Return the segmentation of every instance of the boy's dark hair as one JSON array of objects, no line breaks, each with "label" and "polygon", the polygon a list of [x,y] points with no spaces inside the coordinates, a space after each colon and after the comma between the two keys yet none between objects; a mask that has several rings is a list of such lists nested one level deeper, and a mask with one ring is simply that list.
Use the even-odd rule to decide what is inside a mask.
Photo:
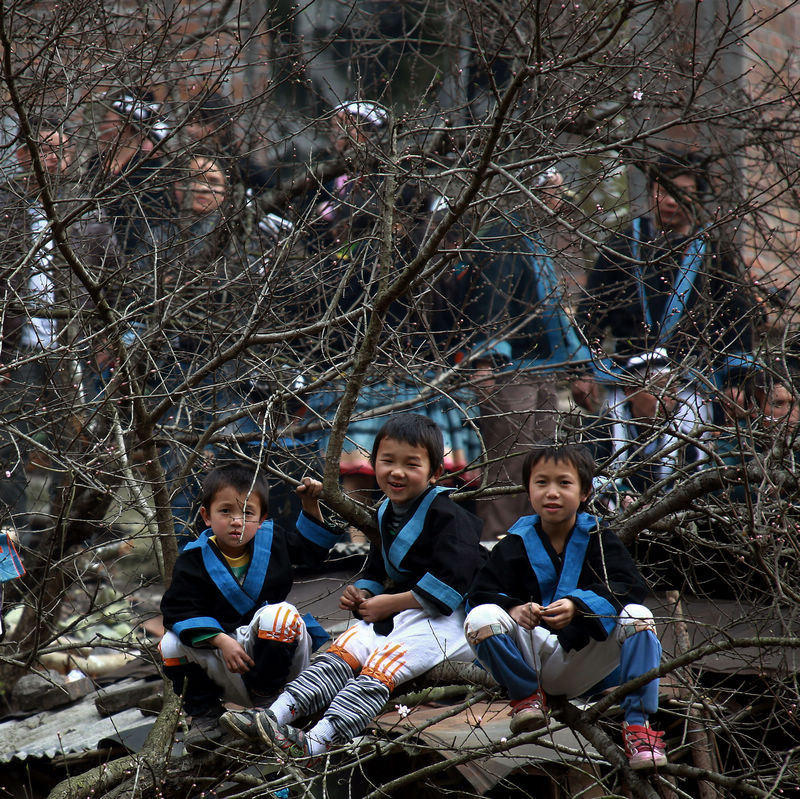
[{"label": "boy's dark hair", "polygon": [[661,154],[648,168],[648,186],[652,187],[653,183],[658,183],[668,188],[666,183],[663,179],[670,181],[681,175],[688,175],[694,178],[697,186],[697,194],[703,196],[708,190],[708,180],[702,157],[699,153],[667,151]]},{"label": "boy's dark hair", "polygon": [[43,131],[52,132],[63,132],[64,125],[63,120],[55,116],[47,115],[42,115],[28,114],[28,120],[29,126],[35,135],[40,135]]},{"label": "boy's dark hair", "polygon": [[237,462],[232,462],[214,468],[205,478],[202,485],[200,501],[202,506],[208,510],[216,495],[222,488],[231,487],[242,493],[247,493],[260,499],[262,516],[268,512],[269,498],[269,488],[267,480],[261,471],[256,472],[253,467]]},{"label": "boy's dark hair", "polygon": [[432,474],[442,465],[444,457],[444,446],[442,433],[438,425],[429,418],[419,414],[407,413],[393,416],[382,426],[376,435],[370,457],[370,462],[374,469],[376,463],[379,446],[383,439],[391,439],[408,443],[412,446],[424,447],[428,453]]},{"label": "boy's dark hair", "polygon": [[[535,466],[542,460],[551,460],[557,463],[569,463],[576,469],[580,483],[581,492],[587,495],[587,501],[592,491],[593,479],[596,470],[595,461],[587,448],[581,445],[573,444],[559,444],[552,443],[538,445],[527,454],[523,462],[523,484],[528,491],[531,474]],[[580,506],[582,511],[587,502],[585,502]]]}]

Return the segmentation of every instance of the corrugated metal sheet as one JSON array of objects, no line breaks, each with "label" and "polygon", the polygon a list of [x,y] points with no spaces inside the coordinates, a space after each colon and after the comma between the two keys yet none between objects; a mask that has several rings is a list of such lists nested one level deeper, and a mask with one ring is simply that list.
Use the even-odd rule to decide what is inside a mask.
[{"label": "corrugated metal sheet", "polygon": [[137,709],[128,709],[106,719],[99,715],[94,704],[95,694],[91,694],[79,702],[63,709],[44,712],[19,720],[8,721],[0,724],[0,762],[8,762],[15,758],[22,760],[29,758],[48,758],[96,749],[103,740],[119,736],[123,738],[129,736],[132,730],[153,725],[154,717],[146,717]]}]

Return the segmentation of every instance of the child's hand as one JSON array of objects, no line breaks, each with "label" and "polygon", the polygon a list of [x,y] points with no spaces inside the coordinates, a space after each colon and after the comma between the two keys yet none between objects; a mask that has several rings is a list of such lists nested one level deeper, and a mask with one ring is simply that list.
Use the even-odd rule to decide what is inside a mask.
[{"label": "child's hand", "polygon": [[211,643],[220,650],[227,669],[232,673],[241,674],[248,672],[255,665],[253,660],[236,640],[230,636],[225,634],[220,634],[211,639]]},{"label": "child's hand", "polygon": [[509,614],[522,628],[530,630],[537,626],[540,622],[543,607],[536,603],[531,602],[515,606],[509,610]]},{"label": "child's hand", "polygon": [[295,492],[300,497],[303,511],[306,515],[322,521],[322,516],[319,504],[319,499],[322,493],[322,482],[309,477],[304,477],[300,485],[296,487]]},{"label": "child's hand", "polygon": [[372,595],[363,589],[359,589],[352,585],[348,585],[341,596],[339,603],[339,608],[357,613],[362,602]]},{"label": "child's hand", "polygon": [[565,598],[552,603],[546,607],[542,609],[541,616],[542,621],[546,622],[551,629],[556,630],[564,629],[573,619],[576,613],[576,605],[571,599]]},{"label": "child's hand", "polygon": [[362,620],[369,623],[374,623],[387,618],[397,612],[397,595],[385,594],[384,594],[363,599],[358,608],[358,612]]}]

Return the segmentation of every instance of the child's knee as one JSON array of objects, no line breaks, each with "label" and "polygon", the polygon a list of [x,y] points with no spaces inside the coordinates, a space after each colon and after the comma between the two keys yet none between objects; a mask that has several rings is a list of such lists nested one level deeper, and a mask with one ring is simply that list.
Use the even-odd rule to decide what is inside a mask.
[{"label": "child's knee", "polygon": [[465,636],[469,644],[474,647],[491,636],[510,633],[511,629],[509,621],[513,621],[506,611],[497,605],[486,604],[475,607],[467,616],[464,627]]},{"label": "child's knee", "polygon": [[620,614],[619,621],[623,641],[624,640],[639,632],[649,631],[656,635],[657,631],[652,613],[646,606],[635,604],[630,604],[625,606]]},{"label": "child's knee", "polygon": [[292,643],[298,641],[304,632],[305,625],[297,609],[292,605],[286,602],[282,602],[277,604],[264,606],[258,613],[256,617],[258,625],[258,638],[262,640],[276,641],[283,643]]},{"label": "child's knee", "polygon": [[165,665],[176,665],[177,662],[186,657],[186,648],[177,635],[171,631],[167,631],[159,643],[159,649],[161,653],[162,660]]},{"label": "child's knee", "polygon": [[398,684],[409,679],[409,670],[411,666],[408,661],[408,650],[402,643],[388,642],[376,650],[370,655],[361,671],[360,677],[370,677],[386,686],[391,693]]}]

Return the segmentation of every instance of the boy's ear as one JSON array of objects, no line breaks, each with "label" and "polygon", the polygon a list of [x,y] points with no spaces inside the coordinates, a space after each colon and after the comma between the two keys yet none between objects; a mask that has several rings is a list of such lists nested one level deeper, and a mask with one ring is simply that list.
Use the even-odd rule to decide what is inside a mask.
[{"label": "boy's ear", "polygon": [[210,515],[208,511],[205,506],[201,506],[200,511],[201,518],[203,519],[204,524],[208,527],[210,527]]},{"label": "boy's ear", "polygon": [[438,468],[432,473],[429,479],[429,484],[435,484],[437,480],[441,477],[444,471],[444,465],[440,464]]}]

